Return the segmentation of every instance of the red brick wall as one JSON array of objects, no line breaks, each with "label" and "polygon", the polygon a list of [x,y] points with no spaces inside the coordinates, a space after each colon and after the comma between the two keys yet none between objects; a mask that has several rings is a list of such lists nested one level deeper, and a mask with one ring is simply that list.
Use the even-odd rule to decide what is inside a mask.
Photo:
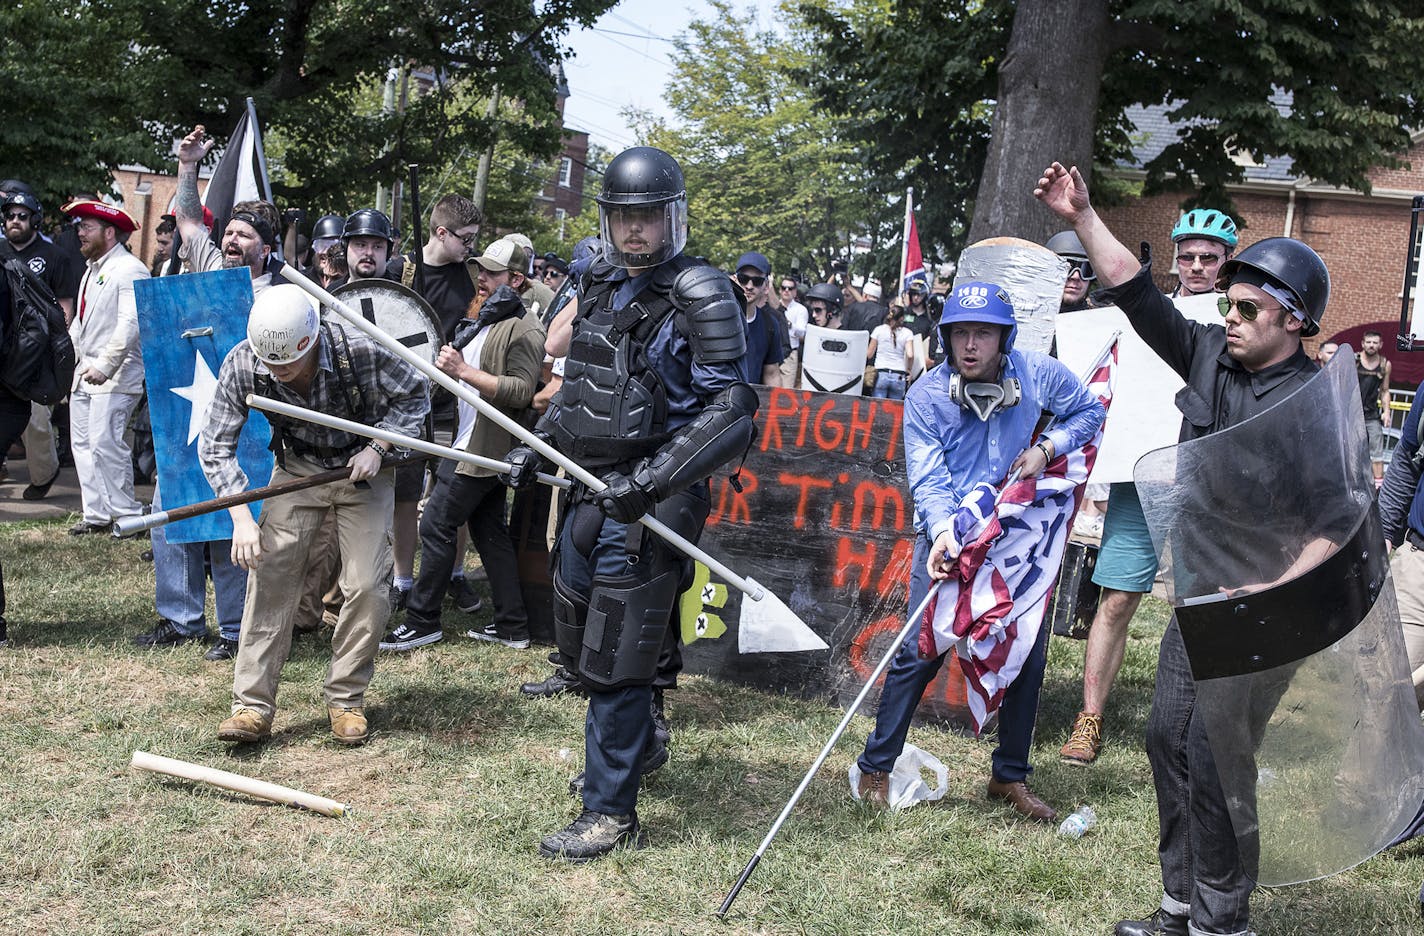
[{"label": "red brick wall", "polygon": [[[1319,337],[1307,340],[1307,349],[1313,352],[1318,342],[1348,328],[1370,322],[1397,322],[1400,312],[1400,293],[1406,262],[1410,214],[1407,202],[1312,196],[1297,193],[1291,233],[1318,251],[1331,273],[1331,298]],[[1102,212],[1105,220],[1123,242],[1135,248],[1140,241],[1147,240],[1153,247],[1155,279],[1164,290],[1175,286],[1170,230],[1179,216],[1180,195],[1143,198]],[[1237,221],[1243,225],[1238,251],[1256,241],[1285,233],[1287,195],[1240,193],[1234,195]],[[1424,193],[1424,172],[1389,170],[1375,184],[1381,188],[1409,188]],[[1414,164],[1424,168],[1424,153],[1417,153]],[[1386,334],[1386,346],[1391,349],[1394,341]]]},{"label": "red brick wall", "polygon": [[[140,173],[129,169],[114,172],[116,184],[122,194],[122,207],[137,221],[138,229],[129,237],[128,248],[148,266],[152,265],[156,244],[154,232],[163,214],[167,212],[170,204],[176,193],[177,177],[150,173]],[[200,196],[206,189],[208,180],[202,177],[198,181]],[[151,189],[146,195],[137,190],[142,183],[150,183]]]}]

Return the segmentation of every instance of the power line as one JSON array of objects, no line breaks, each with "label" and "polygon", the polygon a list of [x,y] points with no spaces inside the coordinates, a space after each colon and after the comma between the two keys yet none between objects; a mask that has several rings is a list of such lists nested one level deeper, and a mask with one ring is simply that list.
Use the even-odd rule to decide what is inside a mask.
[{"label": "power line", "polygon": [[591,31],[605,34],[663,42],[671,44],[675,44],[675,40],[667,39],[662,37],[644,33],[637,33],[621,31],[598,27],[588,27]]}]

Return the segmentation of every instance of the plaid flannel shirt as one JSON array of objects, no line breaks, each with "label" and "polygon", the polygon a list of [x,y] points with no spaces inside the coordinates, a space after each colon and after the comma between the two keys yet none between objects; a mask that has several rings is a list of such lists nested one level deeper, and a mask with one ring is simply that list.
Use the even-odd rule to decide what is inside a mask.
[{"label": "plaid flannel shirt", "polygon": [[[249,482],[236,457],[238,436],[248,417],[247,395],[256,392],[256,373],[271,373],[255,355],[248,341],[243,339],[225,358],[198,447],[201,466],[217,497],[245,491]],[[414,437],[421,435],[430,406],[428,380],[417,370],[384,347],[352,329],[345,331],[353,373],[361,388],[365,406],[376,427]],[[308,400],[287,385],[273,379],[275,399],[326,413],[345,416],[348,408],[334,364],[327,329],[336,327],[324,326],[317,345],[318,365]],[[338,448],[350,445],[350,436],[343,432],[298,420],[287,433],[312,446]]]}]

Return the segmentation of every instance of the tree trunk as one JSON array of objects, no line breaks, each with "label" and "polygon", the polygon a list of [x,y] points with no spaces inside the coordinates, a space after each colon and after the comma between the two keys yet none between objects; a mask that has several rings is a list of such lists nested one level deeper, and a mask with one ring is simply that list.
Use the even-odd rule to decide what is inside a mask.
[{"label": "tree trunk", "polygon": [[1108,43],[1109,18],[1106,0],[1018,0],[1006,56],[998,72],[998,97],[991,126],[991,139],[969,234],[969,243],[996,236],[1016,236],[1041,244],[1061,226],[1031,195],[1042,170],[1055,160],[1078,167],[1085,177],[1090,177],[1099,96]]}]

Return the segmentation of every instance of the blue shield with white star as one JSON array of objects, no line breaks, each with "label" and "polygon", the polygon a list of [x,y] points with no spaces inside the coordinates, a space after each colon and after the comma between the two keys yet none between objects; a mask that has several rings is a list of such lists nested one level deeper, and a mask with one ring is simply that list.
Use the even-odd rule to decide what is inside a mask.
[{"label": "blue shield with white star", "polygon": [[[233,347],[246,337],[246,326],[253,299],[250,271],[245,268],[136,280],[135,293],[162,507],[170,509],[212,499],[215,495],[200,467],[197,447],[222,361]],[[269,447],[272,429],[259,411],[252,410],[239,439],[238,461],[253,487],[269,483],[273,461]],[[198,542],[229,539],[233,531],[227,511],[219,511],[167,525],[166,538],[173,543]]]}]

